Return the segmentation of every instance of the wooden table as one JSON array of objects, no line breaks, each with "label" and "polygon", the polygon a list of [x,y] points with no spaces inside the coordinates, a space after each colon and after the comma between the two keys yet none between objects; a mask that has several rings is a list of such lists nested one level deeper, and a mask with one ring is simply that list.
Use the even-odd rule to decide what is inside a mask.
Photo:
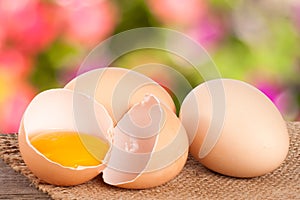
[{"label": "wooden table", "polygon": [[0,199],[31,199],[51,199],[48,195],[38,190],[32,186],[30,186],[30,183],[28,179],[22,175],[16,172],[11,168],[7,165],[0,159]]}]

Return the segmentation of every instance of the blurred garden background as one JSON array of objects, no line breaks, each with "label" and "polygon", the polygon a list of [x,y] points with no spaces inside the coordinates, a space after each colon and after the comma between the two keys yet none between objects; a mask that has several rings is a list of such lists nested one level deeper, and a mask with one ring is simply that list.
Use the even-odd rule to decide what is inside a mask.
[{"label": "blurred garden background", "polygon": [[[62,86],[74,77],[80,64],[90,51],[103,40],[117,33],[137,27],[163,27],[176,30],[188,35],[204,47],[209,53],[223,77],[243,80],[254,85],[262,91],[272,100],[282,113],[286,120],[300,120],[300,0],[265,0],[261,1],[251,0],[137,0],[130,1],[122,0],[21,0],[0,0],[0,133],[6,133],[17,132],[22,115],[26,107],[35,95],[44,90]],[[185,68],[188,63],[162,52],[149,49],[129,53],[115,62],[114,66],[130,68],[151,62],[162,63],[181,71],[193,87],[202,82],[201,77],[196,77]],[[168,84],[177,84],[175,80],[162,71],[149,69],[148,75],[163,85]]]}]

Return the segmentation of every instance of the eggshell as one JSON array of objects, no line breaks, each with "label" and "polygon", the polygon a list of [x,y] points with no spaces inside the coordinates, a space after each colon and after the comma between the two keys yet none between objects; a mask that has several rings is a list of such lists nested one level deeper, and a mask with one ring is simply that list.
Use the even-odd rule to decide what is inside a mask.
[{"label": "eggshell", "polygon": [[135,104],[141,102],[146,94],[150,93],[157,97],[160,101],[171,109],[171,110],[176,111],[175,105],[170,95],[157,83],[148,77],[134,71],[122,68],[116,68],[111,67],[107,68],[104,68],[93,70],[80,75],[69,82],[65,87],[65,88],[74,90],[85,94],[93,98],[105,107],[112,118],[115,125],[129,109]]},{"label": "eggshell", "polygon": [[[286,124],[280,113],[274,105],[262,92],[250,85],[241,81],[228,79],[216,79],[204,83],[196,87],[185,99],[182,105],[180,113],[180,118],[188,134],[191,154],[205,166],[210,169],[225,175],[240,177],[253,177],[262,175],[272,171],[278,167],[284,160],[287,154],[289,146],[289,139]],[[219,88],[220,90],[220,82],[222,89],[218,92],[225,95],[216,95]],[[212,123],[214,118],[218,118],[217,123]],[[219,96],[218,100],[211,98]]]},{"label": "eggshell", "polygon": [[[84,94],[75,92],[67,89],[53,89],[38,94],[32,101],[24,113],[19,132],[19,143],[21,155],[29,169],[38,177],[42,180],[51,184],[65,186],[81,184],[93,178],[103,171],[103,178],[106,183],[120,187],[136,189],[154,187],[162,184],[174,178],[182,169],[186,161],[188,152],[188,139],[185,130],[177,117],[173,111],[163,104],[153,95],[147,95],[141,102],[136,104],[121,118],[116,127],[113,127],[113,123],[107,111],[103,106]],[[37,150],[30,142],[30,138],[38,133],[48,132],[52,130],[63,130],[74,131],[93,135],[107,141],[111,144],[110,148],[101,164],[96,166],[80,166],[76,168],[68,167],[63,166],[50,160]]]},{"label": "eggshell", "polygon": [[103,178],[106,183],[120,187],[126,188],[139,189],[153,187],[166,183],[180,173],[186,161],[188,153],[188,139],[185,130],[176,115],[166,106],[160,103],[158,99],[151,95],[146,97],[142,102],[134,105],[123,117],[118,123],[114,130],[115,137],[114,138],[113,146],[107,168],[103,172]]},{"label": "eggshell", "polygon": [[[138,189],[158,186],[174,178],[182,169],[186,161],[188,153],[188,139],[184,128],[175,113],[175,105],[170,95],[158,84],[146,76],[133,71],[117,68],[105,68],[87,72],[74,79],[62,89],[56,89],[43,92],[36,96],[25,111],[20,128],[19,140],[21,153],[26,164],[35,175],[46,182],[57,185],[76,185],[87,181],[103,172],[103,178],[106,183],[120,187]],[[65,167],[48,159],[33,147],[30,143],[30,138],[35,134],[50,130],[69,130],[93,135],[107,141],[111,144],[110,148],[101,164],[97,166],[81,166],[77,168]]]},{"label": "eggshell", "polygon": [[104,107],[84,95],[75,93],[73,91],[65,89],[53,89],[41,93],[36,96],[29,105],[24,113],[19,132],[19,146],[22,157],[29,169],[38,177],[45,182],[57,185],[65,186],[81,184],[97,176],[105,167],[106,158],[101,162],[104,163],[96,166],[80,166],[77,168],[65,167],[48,159],[31,145],[29,137],[37,133],[41,133],[53,130],[68,130],[83,133],[90,134],[100,138],[105,141],[107,141],[109,131],[112,127],[112,122]]}]

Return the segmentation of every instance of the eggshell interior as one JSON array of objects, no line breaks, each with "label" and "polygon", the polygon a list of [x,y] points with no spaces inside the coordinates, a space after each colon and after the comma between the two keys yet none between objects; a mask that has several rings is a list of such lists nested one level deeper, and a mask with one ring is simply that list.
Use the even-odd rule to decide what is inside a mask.
[{"label": "eggshell interior", "polygon": [[[101,164],[97,166],[80,166],[77,168],[65,167],[57,163],[51,161],[33,147],[30,143],[30,138],[38,133],[61,130],[72,131],[93,135],[100,138],[105,141],[109,142],[107,135],[110,129],[112,129],[112,122],[105,108],[88,97],[82,94],[74,93],[73,91],[65,89],[53,89],[41,93],[35,97],[27,108],[23,116],[19,132],[19,141],[20,151],[26,164],[35,175],[46,182],[57,185],[76,185],[87,181],[98,175],[102,171],[105,166],[105,164]],[[106,158],[101,162],[106,163]]]},{"label": "eggshell interior", "polygon": [[[220,79],[206,82],[198,86],[187,96],[182,105],[180,113],[180,118],[187,131],[190,141],[190,151],[192,155],[208,168],[212,170],[226,175],[238,177],[253,177],[262,175],[272,171],[278,167],[284,160],[287,154],[289,146],[289,138],[286,125],[280,113],[275,106],[262,92],[250,85],[241,81],[226,79],[221,79],[225,95],[223,99],[218,100],[225,102],[225,114],[222,120],[218,121],[222,125],[220,129],[215,129],[212,120],[215,116],[213,114],[213,107],[212,93]],[[201,153],[205,144],[211,138],[217,138],[213,144],[209,147],[210,151],[203,157]],[[209,135],[209,130],[212,130]]]},{"label": "eggshell interior", "polygon": [[151,95],[145,97],[142,102],[133,106],[123,117],[114,129],[115,136],[111,155],[108,163],[108,167],[103,171],[103,178],[105,182],[112,185],[116,185],[120,187],[137,189],[153,187],[160,185],[172,179],[181,171],[186,161],[188,152],[188,140],[185,130],[176,116],[170,109],[160,103],[158,99]]},{"label": "eggshell interior", "polygon": [[65,88],[73,90],[77,92],[83,93],[93,98],[105,107],[112,118],[114,125],[118,122],[127,111],[134,105],[142,101],[145,95],[150,93],[157,97],[161,102],[167,106],[176,113],[175,105],[170,95],[157,83],[148,77],[134,71],[126,69],[109,67],[110,68],[103,68],[90,71],[80,75],[68,83]]}]

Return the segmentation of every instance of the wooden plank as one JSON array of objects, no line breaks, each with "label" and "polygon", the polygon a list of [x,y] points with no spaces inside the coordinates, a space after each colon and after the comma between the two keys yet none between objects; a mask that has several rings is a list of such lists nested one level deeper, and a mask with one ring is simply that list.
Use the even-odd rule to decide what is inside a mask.
[{"label": "wooden plank", "polygon": [[16,172],[7,165],[0,159],[0,199],[25,199],[23,200],[30,199],[51,199],[48,195],[38,190],[32,186],[30,186],[30,183],[28,179],[22,175]]}]

